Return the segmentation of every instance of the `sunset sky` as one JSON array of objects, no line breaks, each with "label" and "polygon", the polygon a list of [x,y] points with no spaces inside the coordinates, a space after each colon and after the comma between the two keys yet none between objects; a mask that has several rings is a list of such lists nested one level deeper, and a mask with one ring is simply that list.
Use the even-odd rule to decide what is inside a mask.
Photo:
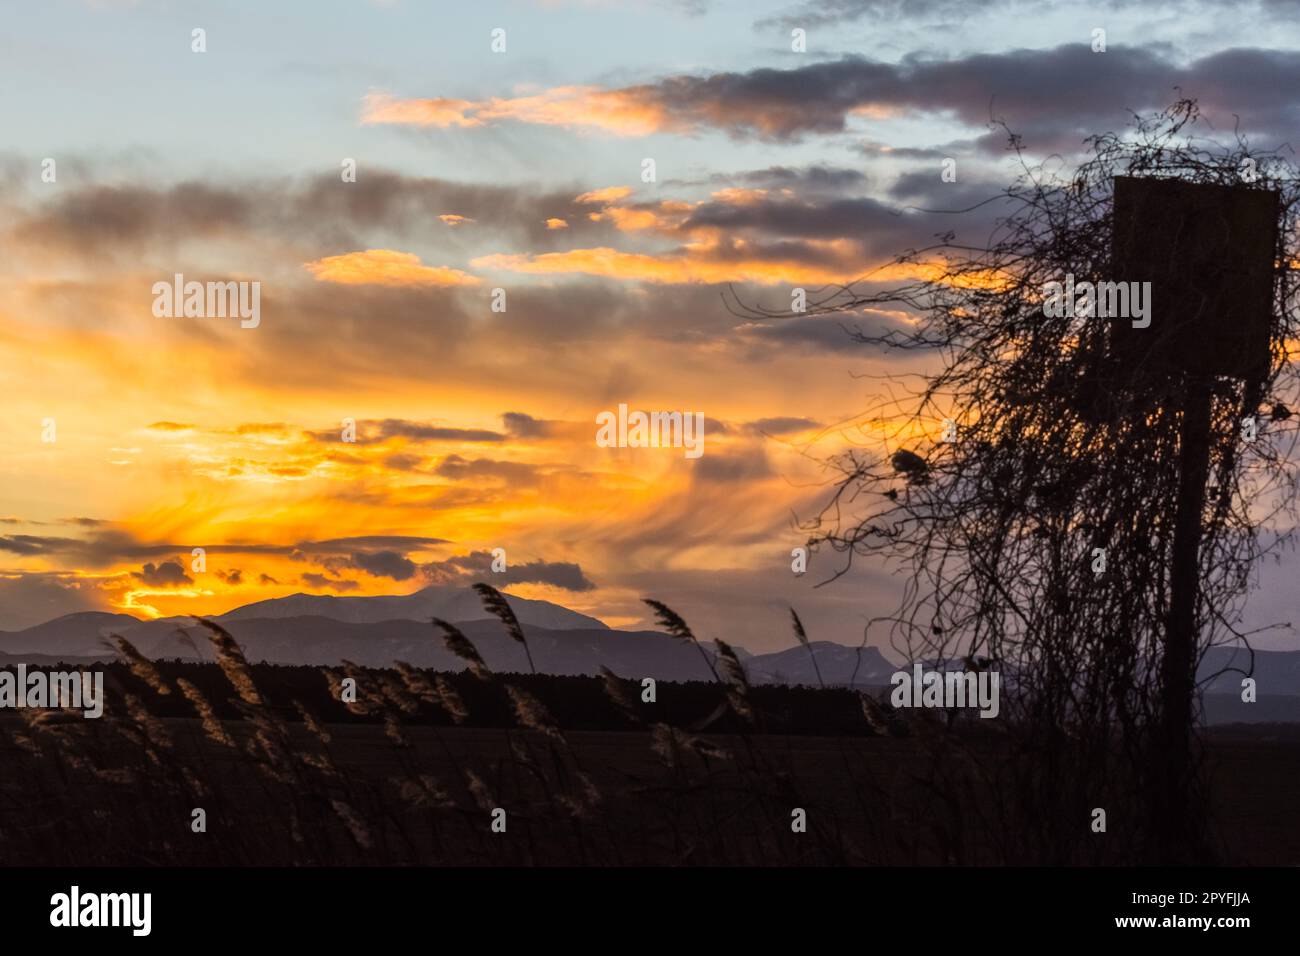
[{"label": "sunset sky", "polygon": [[[978,243],[999,210],[951,215],[997,193],[1016,172],[991,113],[1022,134],[1033,156],[1077,157],[1084,135],[1124,126],[1130,111],[1165,107],[1183,90],[1224,130],[1238,118],[1263,148],[1300,140],[1300,20],[1292,3],[1057,4],[1008,2],[626,0],[478,2],[171,3],[57,1],[7,6],[0,46],[0,463],[0,629],[19,629],[77,609],[119,610],[139,617],[220,611],[293,592],[366,595],[486,579],[491,549],[505,548],[510,570],[493,582],[630,628],[649,622],[641,596],[667,601],[707,636],[766,651],[789,644],[787,605],[797,607],[813,638],[857,643],[865,619],[894,605],[901,580],[878,566],[817,589],[837,560],[820,554],[802,579],[790,573],[790,553],[830,488],[825,458],[850,443],[885,450],[924,439],[863,415],[880,398],[880,377],[925,367],[851,342],[844,328],[907,321],[897,313],[747,323],[723,306],[728,282],[746,301],[788,308],[791,289],[855,280],[946,229]],[[678,448],[598,448],[595,416],[618,406],[705,414],[704,455],[691,461]],[[242,329],[237,318],[155,317],[153,284],[185,279],[260,281],[260,325]],[[1295,566],[1267,570],[1257,613],[1275,621],[1291,610]],[[807,52],[791,50],[791,29],[807,30]],[[940,181],[944,159],[956,159],[958,182]],[[1106,53],[1092,52],[1093,29],[1106,29]],[[206,53],[191,51],[193,29],[206,30]],[[190,569],[194,547],[206,549],[206,571]],[[341,441],[343,420],[356,421],[357,442]],[[506,52],[491,50],[493,29],[505,29]],[[506,290],[506,311],[490,308],[496,288]]]}]

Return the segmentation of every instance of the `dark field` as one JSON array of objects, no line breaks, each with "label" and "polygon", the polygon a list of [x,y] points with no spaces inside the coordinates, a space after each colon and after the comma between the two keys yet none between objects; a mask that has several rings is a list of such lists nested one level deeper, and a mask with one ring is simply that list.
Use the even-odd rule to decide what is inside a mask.
[{"label": "dark field", "polygon": [[[214,742],[197,719],[145,720],[141,740],[105,719],[39,727],[8,716],[0,721],[0,858],[7,865],[375,864],[488,865],[513,864],[948,864],[1056,862],[1104,864],[1126,860],[1130,824],[1116,807],[1105,834],[1086,833],[1092,798],[1076,795],[1082,849],[1063,860],[1033,846],[1034,821],[1007,819],[998,795],[999,742],[942,732],[909,736],[680,735],[676,747],[663,731],[566,731],[562,740],[538,731],[487,727],[386,726],[374,723],[329,724],[314,732],[301,722],[281,724],[283,736],[261,720],[224,722],[233,747]],[[1205,761],[1215,831],[1223,863],[1300,864],[1300,727],[1226,728],[1210,736]],[[206,809],[206,832],[192,832],[191,813],[196,806]],[[491,832],[491,809],[505,808],[506,833]],[[807,832],[791,832],[794,808],[807,812]]]}]

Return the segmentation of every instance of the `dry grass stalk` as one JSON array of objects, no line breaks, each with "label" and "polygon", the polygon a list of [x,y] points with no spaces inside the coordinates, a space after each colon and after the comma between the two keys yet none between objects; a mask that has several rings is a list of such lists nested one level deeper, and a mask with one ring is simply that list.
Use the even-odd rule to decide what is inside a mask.
[{"label": "dry grass stalk", "polygon": [[889,726],[880,704],[868,694],[862,692],[860,696],[862,712],[867,723],[873,732],[878,735],[883,736],[889,734]]},{"label": "dry grass stalk", "polygon": [[471,768],[464,771],[467,781],[467,785],[477,804],[485,812],[490,813],[498,806],[486,784],[478,774]]},{"label": "dry grass stalk", "polygon": [[[321,672],[325,677],[330,688],[330,692],[335,699],[341,702],[350,713],[361,716],[371,714],[371,708],[364,702],[364,698],[355,692],[351,695],[353,699],[347,700],[347,691],[342,682],[343,678],[331,668],[322,668]],[[359,689],[361,685],[358,679],[345,674],[344,676],[354,680],[354,688]]]},{"label": "dry grass stalk", "polygon": [[195,620],[209,631],[209,638],[213,646],[219,666],[241,699],[247,704],[258,707],[264,706],[264,702],[253,681],[250,668],[242,651],[230,633],[214,622],[197,616]]},{"label": "dry grass stalk", "polygon": [[706,740],[686,733],[664,723],[655,723],[652,728],[652,739],[651,748],[669,768],[680,767],[680,754],[685,751],[692,751],[706,759],[730,759],[730,753]]},{"label": "dry grass stalk", "polygon": [[135,695],[127,693],[124,697],[128,715],[147,737],[149,743],[152,747],[169,750],[174,746],[170,735],[161,721],[150,713],[141,701]]},{"label": "dry grass stalk", "polygon": [[730,645],[719,639],[715,641],[727,688],[728,698],[735,713],[743,719],[752,723],[754,719],[754,713],[749,694],[750,689],[748,680],[742,664]]},{"label": "dry grass stalk", "polygon": [[400,796],[411,806],[422,809],[436,808],[445,809],[453,807],[454,803],[446,792],[430,774],[420,774],[409,778],[395,778],[393,782],[397,784]]},{"label": "dry grass stalk", "polygon": [[816,655],[812,648],[804,627],[796,611],[791,606],[790,611],[794,633],[797,640],[807,651],[814,668],[820,686],[826,687],[821,674]]},{"label": "dry grass stalk", "polygon": [[627,683],[607,668],[602,665],[600,671],[605,693],[612,703],[630,720],[638,724],[645,724],[638,710],[638,699],[628,688]]},{"label": "dry grass stalk", "polygon": [[352,837],[359,847],[363,849],[369,849],[373,847],[373,841],[369,830],[362,819],[349,804],[341,800],[333,799],[331,805],[339,819],[343,821]]},{"label": "dry grass stalk", "polygon": [[492,679],[492,673],[472,642],[454,625],[448,622],[435,618],[432,623],[443,631],[444,641],[451,652],[466,662],[471,672],[481,680],[488,681]]},{"label": "dry grass stalk", "polygon": [[518,720],[521,726],[543,733],[561,742],[565,742],[565,738],[552,714],[537,698],[512,684],[506,684],[506,690],[511,700]]},{"label": "dry grass stalk", "polygon": [[712,659],[686,623],[678,614],[662,602],[652,599],[642,600],[655,611],[658,623],[662,626],[673,636],[685,642],[693,644],[699,651],[715,680],[721,680],[715,667]]},{"label": "dry grass stalk", "polygon": [[439,704],[457,724],[463,723],[469,716],[469,711],[462,698],[449,681],[445,679],[441,674],[435,678],[435,687]]},{"label": "dry grass stalk", "polygon": [[384,714],[384,722],[385,734],[396,746],[404,748],[410,746],[409,742],[402,730],[402,726],[396,714],[386,710]]},{"label": "dry grass stalk", "polygon": [[329,744],[332,738],[328,732],[308,709],[295,698],[292,702],[308,730],[323,744]]},{"label": "dry grass stalk", "polygon": [[408,692],[421,700],[431,704],[438,704],[439,702],[436,689],[425,674],[408,663],[396,660],[395,665],[403,681]]},{"label": "dry grass stalk", "polygon": [[502,622],[511,638],[523,646],[531,671],[536,674],[536,668],[522,627],[504,595],[490,585],[480,582],[473,585],[474,589],[480,596],[485,609],[495,616]]},{"label": "dry grass stalk", "polygon": [[171,695],[171,689],[151,661],[140,653],[131,642],[119,635],[110,635],[111,643],[127,664],[132,673],[160,695]]},{"label": "dry grass stalk", "polygon": [[205,734],[213,741],[227,747],[235,747],[235,742],[226,732],[223,725],[217,717],[209,702],[193,684],[184,678],[177,678],[177,685],[182,693],[195,709],[200,718]]}]

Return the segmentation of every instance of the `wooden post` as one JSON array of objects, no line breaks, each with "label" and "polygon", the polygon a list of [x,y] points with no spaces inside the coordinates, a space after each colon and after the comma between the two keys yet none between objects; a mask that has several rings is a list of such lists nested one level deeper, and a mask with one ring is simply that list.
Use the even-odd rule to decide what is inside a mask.
[{"label": "wooden post", "polygon": [[1161,793],[1156,801],[1158,842],[1163,863],[1189,862],[1194,858],[1196,829],[1189,810],[1189,791],[1192,786],[1192,730],[1198,632],[1195,615],[1199,589],[1199,546],[1210,455],[1211,392],[1207,378],[1190,375],[1185,383],[1182,412],[1178,490],[1170,570],[1170,601],[1161,668],[1160,754],[1155,755],[1164,765],[1159,782]]}]

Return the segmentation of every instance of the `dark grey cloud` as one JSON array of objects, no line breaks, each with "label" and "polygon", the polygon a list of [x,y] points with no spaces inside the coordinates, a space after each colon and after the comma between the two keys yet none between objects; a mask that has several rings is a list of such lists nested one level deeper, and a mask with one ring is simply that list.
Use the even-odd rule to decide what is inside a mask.
[{"label": "dark grey cloud", "polygon": [[[904,173],[891,187],[895,202],[866,197],[844,198],[793,198],[779,195],[760,198],[741,204],[713,200],[696,205],[677,229],[685,237],[701,229],[721,230],[732,239],[745,239],[744,245],[721,245],[716,254],[718,258],[766,259],[825,266],[838,254],[843,269],[890,260],[905,250],[931,247],[938,236],[951,233],[955,240],[976,243],[986,238],[999,216],[1007,215],[1007,203],[1001,194],[1007,185],[959,167],[958,183],[943,183],[940,163],[931,168]],[[841,240],[835,254],[827,251],[824,240]]]},{"label": "dark grey cloud", "polygon": [[409,580],[417,574],[418,566],[410,557],[411,553],[425,550],[431,546],[448,543],[444,538],[397,535],[369,535],[348,537],[311,542],[301,542],[292,549],[289,555],[292,559],[314,564],[326,570],[333,577],[325,577],[311,573],[311,581],[325,581],[312,586],[336,588],[338,578],[348,571],[358,570],[373,577],[383,577],[398,581]]},{"label": "dark grey cloud", "polygon": [[162,588],[177,587],[193,584],[193,579],[186,573],[182,564],[177,561],[166,561],[158,564],[146,563],[140,572],[132,572],[133,576],[149,586]]},{"label": "dark grey cloud", "polygon": [[94,531],[85,539],[65,539],[70,542],[51,551],[64,559],[75,561],[86,567],[97,568],[123,561],[173,556],[179,553],[188,553],[195,547],[202,547],[210,554],[288,554],[292,547],[250,543],[244,544],[210,544],[200,541],[188,543],[169,542],[163,543],[143,542],[133,535],[114,527]]},{"label": "dark grey cloud", "polygon": [[74,550],[82,544],[79,539],[25,535],[0,535],[0,550],[22,556],[31,556],[53,554]]},{"label": "dark grey cloud", "polygon": [[43,207],[40,215],[19,224],[15,232],[22,241],[36,245],[67,245],[94,255],[136,246],[143,241],[176,243],[183,240],[218,237],[245,228],[253,218],[257,198],[239,189],[190,182],[162,188],[128,185],[93,185],[71,192]]},{"label": "dark grey cloud", "polygon": [[[505,440],[505,435],[491,430],[454,428],[400,419],[362,420],[356,423],[356,444],[360,445],[377,443],[396,437],[417,441],[498,442]],[[342,427],[335,429],[315,431],[306,433],[316,441],[332,443],[344,443]]]},{"label": "dark grey cloud", "polygon": [[740,174],[737,178],[742,182],[757,187],[782,187],[800,190],[842,190],[866,186],[867,176],[859,170],[825,165],[813,165],[799,168],[776,166]]},{"label": "dark grey cloud", "polygon": [[701,228],[720,228],[730,230],[760,230],[789,238],[823,238],[845,236],[860,237],[865,234],[877,233],[899,224],[898,209],[870,197],[817,202],[771,199],[742,204],[719,202],[704,203],[694,209],[682,225],[683,232]]},{"label": "dark grey cloud", "polygon": [[372,550],[418,550],[434,545],[449,543],[447,539],[435,537],[399,535],[362,535],[312,541],[302,541],[293,546],[291,551],[305,555],[345,554],[357,549]]},{"label": "dark grey cloud", "polygon": [[756,29],[765,29],[775,25],[791,28],[798,27],[808,28],[850,23],[869,18],[874,21],[907,19],[924,20],[962,20],[999,6],[1009,5],[1009,0],[808,0],[779,16],[761,19],[755,25]]},{"label": "dark grey cloud", "polygon": [[[995,15],[1032,16],[1061,6],[1060,0],[806,0],[778,16],[763,18],[755,23],[755,29],[765,30],[778,25],[784,28],[833,26],[868,20],[874,23],[892,23],[900,21],[912,21],[918,24],[935,23],[958,24],[977,18],[983,19]],[[1260,0],[1255,5],[1243,0],[1172,0],[1161,5],[1163,11],[1190,14],[1200,12],[1208,16],[1222,16],[1225,10],[1240,11],[1245,7],[1253,7],[1269,13],[1293,13],[1300,5],[1296,0]],[[1081,8],[1116,9],[1142,6],[1144,0],[1098,0],[1092,3],[1077,5]]]},{"label": "dark grey cloud", "polygon": [[[22,535],[0,536],[0,550],[26,556],[51,555],[89,567],[96,568],[128,560],[168,557],[190,552],[194,547],[203,547],[207,555],[282,555],[307,557],[327,555],[346,556],[358,550],[416,550],[450,542],[445,539],[423,536],[389,535],[370,535],[298,542],[291,544],[241,543],[211,544],[202,541],[154,543],[141,541],[133,535],[114,528],[93,532],[87,538],[46,538]],[[153,565],[145,565],[145,574],[149,574]],[[153,574],[170,572],[155,570]]]},{"label": "dark grey cloud", "polygon": [[744,428],[752,433],[777,436],[799,432],[821,427],[819,423],[811,419],[800,417],[769,417],[746,423]]},{"label": "dark grey cloud", "polygon": [[417,441],[442,441],[495,442],[502,441],[505,437],[500,433],[487,430],[452,428],[394,419],[386,419],[377,423],[378,437],[370,440],[381,440],[393,437],[402,437]]},{"label": "dark grey cloud", "polygon": [[485,459],[466,459],[458,455],[449,455],[435,468],[435,474],[453,480],[458,481],[487,478],[501,481],[514,486],[523,486],[537,483],[538,471],[536,466],[523,463]]},{"label": "dark grey cloud", "polygon": [[1014,202],[1007,199],[1004,193],[1008,183],[987,178],[981,172],[973,176],[959,168],[958,182],[945,182],[941,176],[941,165],[936,164],[902,174],[890,186],[889,193],[910,212],[928,213],[909,221],[935,226],[942,224],[970,235],[989,230],[998,218],[1005,216],[1014,208]]},{"label": "dark grey cloud", "polygon": [[405,535],[359,535],[352,537],[329,538],[324,541],[300,541],[290,552],[290,558],[315,564],[326,569],[336,576],[347,570],[363,571],[374,578],[390,578],[396,581],[408,580],[415,576],[416,564],[407,555],[413,551],[420,551],[435,545],[447,544],[446,538]]},{"label": "dark grey cloud", "polygon": [[514,438],[546,438],[553,436],[555,423],[539,419],[525,413],[517,412],[507,412],[502,415],[503,424],[508,434]]},{"label": "dark grey cloud", "polygon": [[464,584],[480,580],[488,581],[499,587],[527,583],[544,584],[574,592],[592,591],[596,586],[576,563],[538,560],[516,564],[507,560],[507,571],[492,572],[493,555],[488,551],[476,551],[425,565],[421,569],[429,580],[435,583]]},{"label": "dark grey cloud", "polygon": [[242,569],[235,568],[227,571],[223,570],[217,570],[216,573],[219,579],[231,586],[241,586],[244,582]]},{"label": "dark grey cloud", "polygon": [[975,139],[954,141],[949,143],[930,147],[897,147],[869,140],[862,141],[853,147],[856,151],[872,159],[888,158],[892,159],[941,161],[947,158],[968,155],[981,146]]},{"label": "dark grey cloud", "polygon": [[398,471],[415,471],[426,461],[422,456],[403,453],[396,453],[386,456],[383,460],[385,467]]},{"label": "dark grey cloud", "polygon": [[386,577],[397,581],[408,580],[416,574],[416,565],[404,555],[393,551],[379,551],[374,553],[358,552],[350,556],[353,566],[375,577]]},{"label": "dark grey cloud", "polygon": [[865,187],[869,183],[866,174],[856,169],[825,164],[815,164],[810,166],[796,167],[776,165],[767,168],[732,172],[718,172],[711,175],[705,180],[667,180],[664,185],[675,186],[688,186],[707,185],[715,188],[726,186],[742,186],[750,188],[784,188],[801,193],[813,193],[825,191],[841,191]]},{"label": "dark grey cloud", "polygon": [[[449,244],[471,244],[486,231],[520,237],[540,247],[562,247],[574,231],[594,228],[586,216],[594,207],[574,201],[585,189],[579,186],[543,190],[525,186],[476,184],[409,175],[374,168],[340,190],[337,176],[324,175],[297,184],[274,203],[286,217],[280,226],[288,232],[308,235],[319,242],[343,248],[356,248],[360,236],[379,232],[398,237],[429,237],[430,223],[441,226],[436,217],[447,213],[474,219],[474,223],[440,232]],[[566,231],[547,230],[546,219],[563,218],[570,224]]]},{"label": "dark grey cloud", "polygon": [[309,572],[301,575],[301,582],[314,590],[330,590],[338,592],[343,592],[357,590],[360,586],[358,582],[344,579],[333,579],[317,573]]},{"label": "dark grey cloud", "polygon": [[[332,253],[360,249],[368,237],[443,239],[449,248],[470,245],[486,231],[524,238],[541,247],[562,246],[567,240],[546,227],[547,218],[565,218],[571,226],[565,233],[596,228],[585,216],[594,207],[574,202],[582,187],[546,190],[524,186],[484,185],[408,175],[370,167],[352,183],[342,184],[335,173],[300,179],[254,180],[217,184],[193,182],[156,186],[90,183],[64,192],[16,223],[13,235],[31,246],[66,248],[92,258],[133,256],[151,244],[170,249],[186,241],[222,238],[244,232],[259,232],[312,243]],[[475,221],[455,230],[441,226],[439,215],[456,214]],[[442,230],[431,234],[431,222]]]},{"label": "dark grey cloud", "polygon": [[723,453],[708,451],[706,446],[706,453],[693,464],[692,478],[698,482],[735,484],[762,480],[772,476],[773,472],[766,455],[761,448],[751,448]]},{"label": "dark grey cloud", "polygon": [[1102,54],[1079,42],[1050,49],[1024,49],[941,60],[913,53],[892,64],[854,56],[787,69],[762,68],[740,73],[669,77],[654,84],[628,89],[628,93],[663,109],[687,127],[720,130],[734,136],[788,142],[812,134],[843,133],[851,113],[868,108],[889,110],[902,114],[945,114],[974,126],[985,126],[992,117],[1004,118],[1014,130],[1033,130],[1026,143],[1037,150],[1044,140],[1079,143],[1086,135],[1124,126],[1129,112],[1165,107],[1181,93],[1199,99],[1209,114],[1240,115],[1248,131],[1286,137],[1300,115],[1300,51],[1236,49],[1208,55],[1184,66],[1146,47],[1112,46]]}]

